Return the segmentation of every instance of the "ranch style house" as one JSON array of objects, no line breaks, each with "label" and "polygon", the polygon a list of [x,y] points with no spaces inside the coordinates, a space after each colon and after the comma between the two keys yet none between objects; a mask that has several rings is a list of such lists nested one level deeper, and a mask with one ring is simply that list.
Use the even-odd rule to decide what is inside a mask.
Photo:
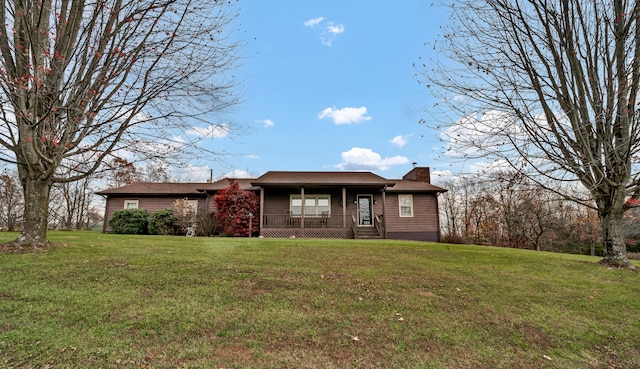
[{"label": "ranch style house", "polygon": [[[446,190],[431,184],[429,167],[415,167],[400,179],[386,179],[371,172],[345,172],[270,171],[257,178],[236,180],[242,189],[255,192],[259,197],[259,214],[255,214],[254,220],[259,222],[260,235],[264,237],[281,238],[293,237],[310,238],[382,238],[427,241],[440,241],[440,229],[438,211],[438,195]],[[116,210],[135,208],[145,209],[149,212],[172,207],[176,200],[184,200],[188,206],[212,215],[216,212],[214,198],[215,193],[229,186],[230,180],[226,178],[215,182],[201,183],[136,183],[99,192],[106,200],[103,232],[110,232],[109,221]]]}]

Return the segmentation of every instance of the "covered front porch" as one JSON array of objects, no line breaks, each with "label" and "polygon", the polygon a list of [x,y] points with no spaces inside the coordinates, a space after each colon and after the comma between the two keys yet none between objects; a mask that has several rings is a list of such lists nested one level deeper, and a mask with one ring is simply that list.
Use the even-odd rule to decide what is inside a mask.
[{"label": "covered front porch", "polygon": [[359,216],[355,214],[347,214],[343,212],[337,213],[315,215],[269,214],[262,214],[260,232],[263,237],[282,238],[294,237],[299,238],[339,238],[343,239],[352,238],[384,238],[384,224],[382,214],[372,214],[372,220],[371,224],[360,224],[358,220]]},{"label": "covered front porch", "polygon": [[[311,176],[316,178],[296,178],[294,183],[289,182],[292,173],[271,173],[267,176],[252,183],[259,192],[260,202],[260,235],[264,237],[279,238],[299,237],[304,238],[386,238],[384,220],[385,204],[385,192],[388,182],[370,174],[352,173],[349,178],[356,177],[357,181],[350,183],[334,182],[333,173],[317,173],[305,174],[305,177]],[[305,183],[297,182],[303,179]]]}]

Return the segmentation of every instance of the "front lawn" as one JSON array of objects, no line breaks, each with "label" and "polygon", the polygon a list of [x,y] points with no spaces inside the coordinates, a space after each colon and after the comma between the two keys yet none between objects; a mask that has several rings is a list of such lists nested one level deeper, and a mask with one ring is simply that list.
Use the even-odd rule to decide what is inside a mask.
[{"label": "front lawn", "polygon": [[[50,232],[50,239],[57,245],[49,251],[23,254],[0,254],[0,368],[504,368],[640,368],[640,276],[635,272],[598,266],[598,258],[490,247],[393,241],[209,238],[113,235],[90,232]],[[17,234],[0,232],[0,242],[12,240]]]}]

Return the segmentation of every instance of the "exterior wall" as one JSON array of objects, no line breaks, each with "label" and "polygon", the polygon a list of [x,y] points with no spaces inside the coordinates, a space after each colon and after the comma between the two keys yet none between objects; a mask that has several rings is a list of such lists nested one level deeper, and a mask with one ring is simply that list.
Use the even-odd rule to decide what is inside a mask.
[{"label": "exterior wall", "polygon": [[439,224],[437,202],[437,197],[435,193],[413,193],[413,217],[400,217],[399,210],[398,197],[399,193],[386,193],[386,209],[385,224],[387,232],[387,238],[392,239],[402,239],[439,242]]},{"label": "exterior wall", "polygon": [[106,202],[105,209],[105,215],[103,227],[103,232],[108,232],[112,230],[108,223],[116,211],[124,209],[124,200],[138,200],[138,209],[145,209],[149,215],[158,210],[172,208],[175,201],[181,199],[198,200],[199,206],[199,210],[205,208],[205,199],[201,198],[178,196],[166,196],[162,197],[158,196],[139,196],[141,195],[129,196],[126,195],[122,196],[109,196]]}]

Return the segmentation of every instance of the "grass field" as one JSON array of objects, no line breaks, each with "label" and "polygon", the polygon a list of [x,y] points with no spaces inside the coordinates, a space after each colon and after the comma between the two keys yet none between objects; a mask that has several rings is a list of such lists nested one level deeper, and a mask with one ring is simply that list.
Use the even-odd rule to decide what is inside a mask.
[{"label": "grass field", "polygon": [[[57,245],[46,253],[0,254],[0,368],[525,368],[640,368],[640,274],[596,265],[598,258],[488,247],[390,241],[204,238],[110,235],[91,232],[51,232],[50,239]],[[0,242],[12,240],[17,234],[0,233]]]}]

